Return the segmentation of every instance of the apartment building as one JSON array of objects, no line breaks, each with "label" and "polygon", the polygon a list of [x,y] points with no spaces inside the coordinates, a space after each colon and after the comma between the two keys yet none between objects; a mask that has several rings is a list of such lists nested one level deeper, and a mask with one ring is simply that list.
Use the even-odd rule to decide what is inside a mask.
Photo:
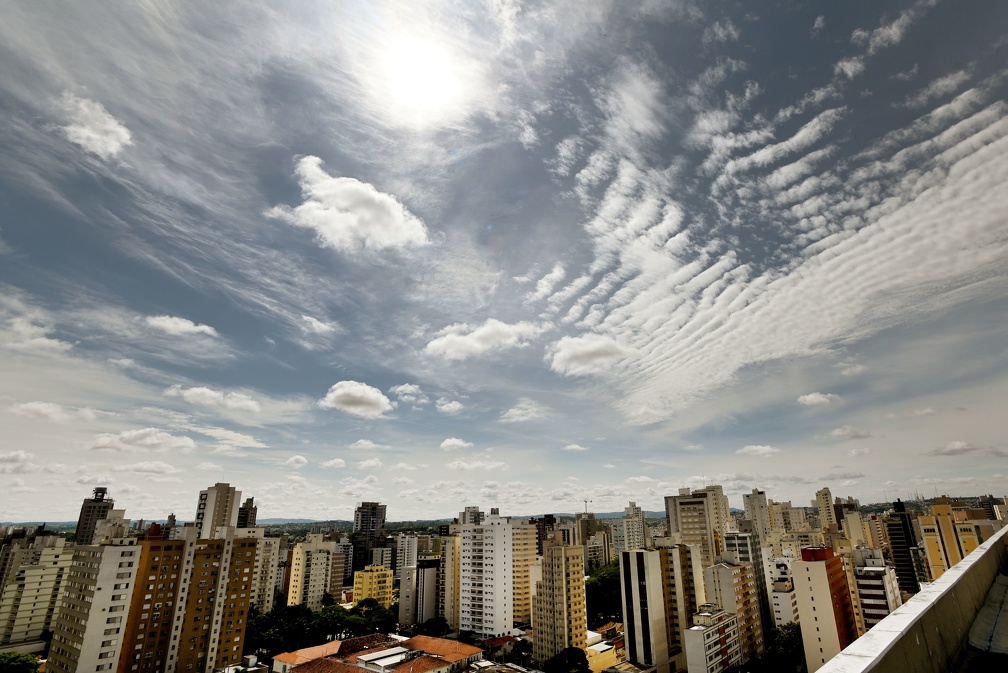
[{"label": "apartment building", "polygon": [[741,666],[743,662],[742,648],[737,616],[722,609],[718,605],[709,603],[701,606],[699,611],[693,617],[694,625],[688,629],[685,635],[685,654],[688,673],[718,673]]},{"label": "apartment building", "polygon": [[460,543],[459,582],[459,628],[484,637],[493,637],[512,633],[514,610],[513,537],[514,528],[508,519],[500,517],[496,509],[492,509],[490,514],[479,524],[462,524],[457,527]]},{"label": "apartment building", "polygon": [[386,608],[390,608],[393,601],[393,573],[391,569],[378,565],[369,565],[363,570],[354,572],[354,605],[366,599],[373,599]]},{"label": "apartment building", "polygon": [[732,564],[724,561],[704,569],[705,587],[708,601],[737,616],[739,636],[743,662],[755,661],[764,651],[764,636],[755,574],[752,563]]},{"label": "apartment building", "polygon": [[853,608],[843,562],[831,547],[803,548],[800,559],[793,563],[794,582],[807,667],[810,673],[814,673],[857,637]]},{"label": "apartment building", "polygon": [[568,647],[585,648],[587,644],[587,633],[584,570],[584,548],[579,545],[564,545],[548,540],[544,542],[542,565],[542,579],[536,583],[536,591],[533,600],[532,628],[534,633],[533,658],[542,663]]},{"label": "apartment building", "polygon": [[63,584],[73,560],[73,545],[41,528],[28,530],[20,529],[5,536],[0,542],[0,646],[38,643],[41,650],[43,633],[53,628],[63,596]]}]

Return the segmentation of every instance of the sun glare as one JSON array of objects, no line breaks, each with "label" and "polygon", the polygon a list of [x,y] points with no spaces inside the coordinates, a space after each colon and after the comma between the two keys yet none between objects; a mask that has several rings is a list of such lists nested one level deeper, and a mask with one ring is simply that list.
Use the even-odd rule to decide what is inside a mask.
[{"label": "sun glare", "polygon": [[386,89],[383,93],[387,96],[386,104],[395,107],[394,114],[406,121],[420,125],[449,119],[464,102],[461,69],[453,60],[446,49],[433,42],[415,39],[396,42],[384,51],[382,60]]}]

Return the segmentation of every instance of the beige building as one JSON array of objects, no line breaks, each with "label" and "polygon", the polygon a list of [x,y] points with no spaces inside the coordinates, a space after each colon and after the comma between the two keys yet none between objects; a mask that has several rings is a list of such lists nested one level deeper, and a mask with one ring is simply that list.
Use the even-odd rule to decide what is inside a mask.
[{"label": "beige building", "polygon": [[579,545],[550,544],[551,540],[544,541],[542,579],[537,583],[533,604],[532,627],[534,632],[533,657],[540,662],[544,662],[570,646],[585,650],[587,633],[584,570],[584,548]]},{"label": "beige building", "polygon": [[980,542],[974,524],[965,521],[965,513],[957,513],[952,508],[951,501],[947,498],[938,498],[930,509],[930,514],[919,516],[919,522],[927,559],[929,573],[932,581],[937,579],[947,570],[979,546]]},{"label": "beige building", "polygon": [[200,492],[196,513],[194,519],[198,539],[208,539],[213,536],[218,527],[236,527],[238,522],[241,492],[232,487],[227,483],[218,483]]},{"label": "beige building", "polygon": [[742,664],[742,649],[737,616],[720,608],[715,604],[704,604],[693,618],[694,625],[685,633],[685,654],[688,673],[720,673],[725,670],[738,667]]},{"label": "beige building", "polygon": [[537,555],[537,533],[535,524],[524,519],[510,518],[511,530],[512,575],[513,593],[513,613],[512,622],[517,623],[529,623],[532,618],[532,596],[534,592],[534,585],[532,579],[532,568],[536,561]]},{"label": "beige building", "polygon": [[460,572],[461,542],[459,535],[451,535],[441,539],[441,559],[438,577],[438,612],[446,621],[451,631],[457,631],[459,627]]},{"label": "beige building", "polygon": [[337,547],[337,543],[333,541],[326,541],[321,533],[310,533],[305,541],[295,544],[291,554],[290,567],[290,580],[287,598],[287,606],[304,605],[313,610],[321,609],[323,596],[329,592]]},{"label": "beige building", "polygon": [[354,573],[354,606],[363,600],[370,598],[375,600],[385,608],[390,608],[393,601],[393,571],[383,566],[370,565],[363,570]]},{"label": "beige building", "polygon": [[721,562],[704,570],[705,587],[708,601],[718,605],[724,610],[737,616],[740,642],[743,662],[753,661],[761,655],[765,648],[756,576],[752,563],[733,564]]},{"label": "beige building", "polygon": [[841,557],[837,556],[831,547],[803,548],[800,559],[792,564],[795,589],[806,661],[809,673],[814,673],[843,649],[857,638],[856,626],[845,569]]},{"label": "beige building", "polygon": [[666,611],[671,635],[670,646],[674,649],[685,650],[685,633],[692,625],[693,616],[707,601],[701,555],[699,547],[682,544],[676,544],[664,550],[666,598]]},{"label": "beige building", "polygon": [[22,537],[9,536],[4,540],[0,540],[0,646],[16,645],[37,642],[41,648],[41,635],[53,627],[63,595],[65,578],[72,565],[74,547],[59,536],[37,531]]},{"label": "beige building", "polygon": [[708,567],[719,559],[724,550],[724,533],[732,528],[732,522],[727,498],[723,493],[722,486],[712,485],[699,490],[680,489],[679,495],[665,497],[667,523],[671,538],[680,543],[699,546],[704,567]]}]

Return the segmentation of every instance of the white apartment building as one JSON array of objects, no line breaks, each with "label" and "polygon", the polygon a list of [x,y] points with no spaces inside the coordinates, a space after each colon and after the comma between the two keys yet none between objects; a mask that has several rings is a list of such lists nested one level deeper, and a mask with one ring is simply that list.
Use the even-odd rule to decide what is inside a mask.
[{"label": "white apartment building", "polygon": [[306,541],[297,543],[293,548],[290,566],[290,583],[287,598],[287,605],[304,605],[313,610],[321,609],[324,594],[329,591],[334,557],[337,550],[337,542],[325,541],[323,534],[313,533],[308,535]]},{"label": "white apartment building", "polygon": [[401,579],[401,573],[403,568],[416,566],[418,557],[419,541],[418,536],[399,533],[396,537],[396,544],[395,551],[396,555],[395,572],[394,578]]},{"label": "white apartment building", "polygon": [[754,488],[751,493],[743,494],[744,512],[745,518],[751,521],[758,541],[764,545],[769,538],[771,530],[771,521],[768,500],[765,492]]},{"label": "white apartment building", "polygon": [[54,632],[47,669],[59,673],[74,673],[78,671],[112,671],[117,669],[121,650],[121,634],[135,587],[139,554],[135,538],[119,538],[106,545],[89,545],[76,547],[73,557],[73,563],[64,582],[66,589]]},{"label": "white apartment building", "polygon": [[625,651],[628,661],[642,668],[656,667],[660,671],[670,671],[670,657],[668,637],[673,632],[667,616],[665,589],[666,574],[663,567],[664,550],[634,550],[623,552],[619,555],[622,605],[624,620]]},{"label": "white apartment building", "polygon": [[513,626],[514,604],[513,553],[513,527],[508,519],[500,517],[494,508],[481,524],[461,524],[457,527],[460,543],[459,584],[459,628],[485,638],[511,634]]},{"label": "white apartment building", "polygon": [[836,517],[836,513],[833,506],[833,498],[830,490],[827,486],[816,492],[816,497],[815,504],[819,514],[819,527],[826,528],[830,525],[839,525]]},{"label": "white apartment building", "polygon": [[795,592],[791,565],[795,559],[790,556],[764,558],[764,570],[768,583],[768,589],[771,606],[773,625],[777,627],[793,622],[798,623],[799,619],[797,597]]},{"label": "white apartment building", "polygon": [[35,642],[39,642],[43,632],[52,629],[58,614],[64,590],[63,584],[73,560],[73,544],[68,544],[62,536],[42,534],[13,540],[4,546],[0,558],[0,646]]},{"label": "white apartment building", "polygon": [[694,625],[685,632],[685,651],[688,673],[720,673],[727,669],[740,666],[742,662],[742,651],[737,617],[713,604],[702,605],[699,612],[694,615]]}]

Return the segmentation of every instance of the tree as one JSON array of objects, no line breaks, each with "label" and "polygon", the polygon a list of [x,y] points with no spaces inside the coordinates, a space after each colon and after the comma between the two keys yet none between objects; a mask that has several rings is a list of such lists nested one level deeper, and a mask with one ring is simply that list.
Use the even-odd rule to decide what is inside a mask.
[{"label": "tree", "polygon": [[799,624],[792,622],[775,628],[770,631],[766,640],[766,652],[763,658],[766,670],[783,671],[804,671],[806,666],[803,643]]},{"label": "tree", "polygon": [[543,663],[542,668],[543,673],[590,673],[590,667],[585,652],[579,648],[570,647],[562,650],[554,656]]},{"label": "tree", "polygon": [[585,582],[585,593],[588,624],[590,628],[595,628],[609,621],[622,621],[622,603],[618,560],[599,567]]},{"label": "tree", "polygon": [[5,652],[0,654],[0,671],[7,673],[38,673],[39,667],[39,661],[34,655],[15,652]]}]

